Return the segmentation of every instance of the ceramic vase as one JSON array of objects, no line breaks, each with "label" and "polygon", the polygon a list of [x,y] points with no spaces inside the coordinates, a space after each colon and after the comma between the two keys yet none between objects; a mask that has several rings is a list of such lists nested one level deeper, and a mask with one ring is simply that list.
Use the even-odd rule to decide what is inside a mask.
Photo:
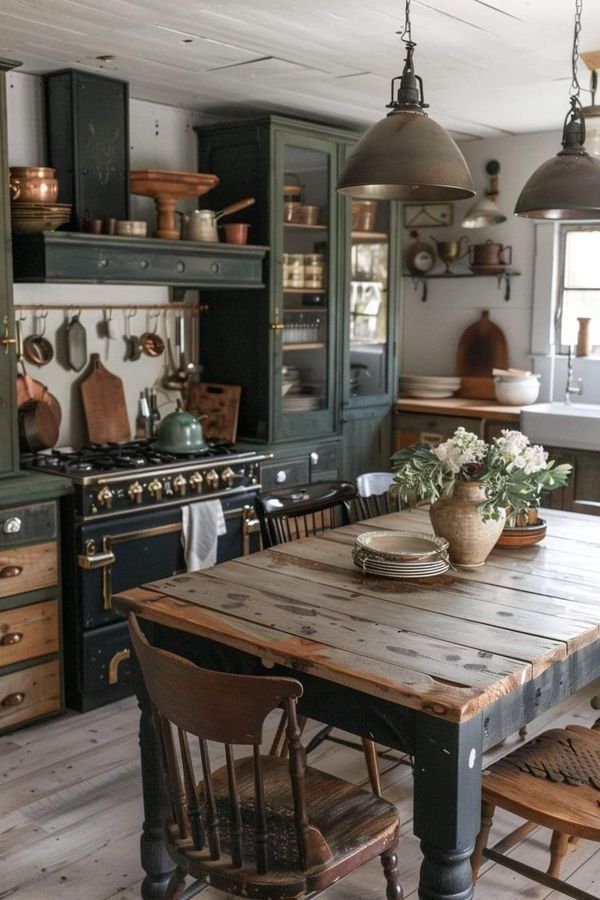
[{"label": "ceramic vase", "polygon": [[503,509],[498,520],[483,520],[479,506],[485,499],[485,488],[480,482],[456,481],[451,497],[438,499],[430,508],[430,516],[435,534],[448,539],[450,560],[453,564],[463,567],[481,567],[500,536],[505,524],[506,514]]}]

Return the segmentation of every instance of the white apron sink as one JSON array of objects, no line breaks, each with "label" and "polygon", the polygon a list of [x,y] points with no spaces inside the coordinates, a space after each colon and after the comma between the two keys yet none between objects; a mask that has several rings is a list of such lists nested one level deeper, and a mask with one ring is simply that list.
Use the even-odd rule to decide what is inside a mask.
[{"label": "white apron sink", "polygon": [[600,405],[594,404],[554,402],[537,404],[521,408],[521,429],[532,442],[552,446],[596,451],[600,451]]}]

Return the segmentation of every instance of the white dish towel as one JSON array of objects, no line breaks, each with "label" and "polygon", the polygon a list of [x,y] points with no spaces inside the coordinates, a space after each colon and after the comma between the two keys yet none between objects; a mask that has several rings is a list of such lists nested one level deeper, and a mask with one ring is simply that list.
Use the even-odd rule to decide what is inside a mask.
[{"label": "white dish towel", "polygon": [[226,533],[226,525],[221,502],[215,499],[201,501],[182,506],[182,542],[188,572],[207,568],[216,564],[218,537]]}]

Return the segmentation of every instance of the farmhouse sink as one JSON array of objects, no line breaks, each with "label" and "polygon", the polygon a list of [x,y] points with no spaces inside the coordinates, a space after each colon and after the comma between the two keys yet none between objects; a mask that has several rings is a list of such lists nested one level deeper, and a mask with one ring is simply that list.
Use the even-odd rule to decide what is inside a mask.
[{"label": "farmhouse sink", "polygon": [[570,404],[554,402],[552,403],[542,403],[524,407],[521,411],[521,430],[535,443],[540,443],[552,446],[596,451],[600,451],[600,405],[579,403]]}]

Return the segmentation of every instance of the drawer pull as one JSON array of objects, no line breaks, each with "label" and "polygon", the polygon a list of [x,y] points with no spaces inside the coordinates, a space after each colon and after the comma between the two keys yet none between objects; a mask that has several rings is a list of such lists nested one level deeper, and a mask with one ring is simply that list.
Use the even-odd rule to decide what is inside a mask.
[{"label": "drawer pull", "polygon": [[9,646],[14,645],[20,642],[23,638],[23,634],[18,632],[5,634],[0,641],[0,644],[4,646]]},{"label": "drawer pull", "polygon": [[108,669],[108,684],[111,685],[117,684],[118,680],[118,672],[120,664],[124,661],[130,658],[130,648],[126,648],[119,651],[111,658]]},{"label": "drawer pull", "polygon": [[277,483],[285,483],[287,479],[287,473],[283,470],[279,470],[276,475],[276,479]]},{"label": "drawer pull", "polygon": [[15,707],[20,705],[24,702],[25,698],[25,692],[16,692],[8,695],[0,702],[0,706],[3,708]]},{"label": "drawer pull", "polygon": [[4,522],[3,529],[4,534],[13,534],[17,533],[21,530],[22,522],[20,518],[16,516],[11,516]]},{"label": "drawer pull", "polygon": [[22,573],[23,569],[21,566],[4,566],[0,571],[0,578],[11,578],[19,576]]}]

